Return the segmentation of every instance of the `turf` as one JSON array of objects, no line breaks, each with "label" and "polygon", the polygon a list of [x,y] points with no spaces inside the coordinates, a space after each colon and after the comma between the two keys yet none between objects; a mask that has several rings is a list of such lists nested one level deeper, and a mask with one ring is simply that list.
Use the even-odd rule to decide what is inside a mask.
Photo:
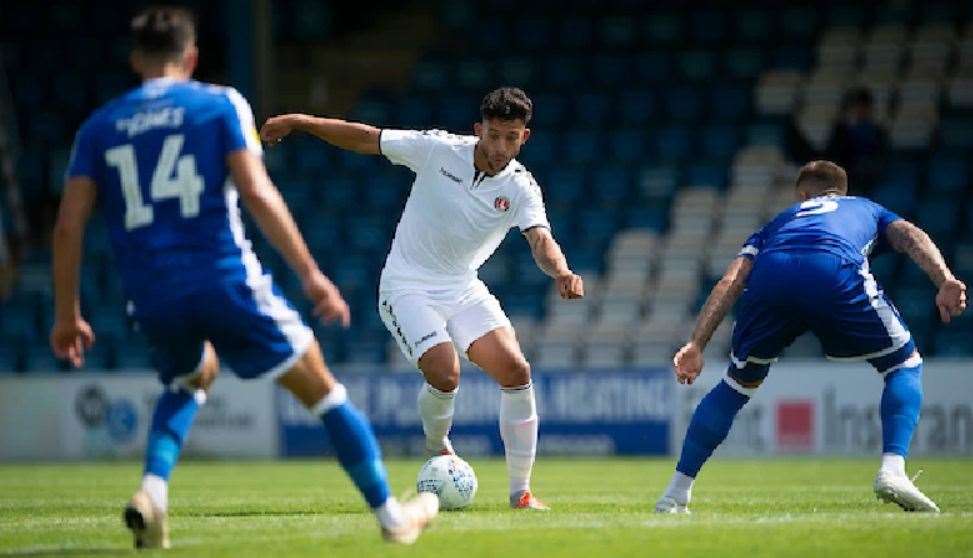
[{"label": "turf", "polygon": [[[940,515],[909,514],[875,500],[870,490],[875,460],[787,459],[757,461],[713,460],[697,483],[692,516],[656,516],[649,509],[668,479],[673,463],[661,460],[540,460],[536,470],[535,491],[554,508],[550,513],[515,512],[506,508],[505,472],[502,461],[473,460],[480,479],[480,491],[470,511],[445,513],[414,548],[391,547],[380,542],[374,521],[333,461],[184,463],[176,472],[171,489],[173,549],[170,556],[257,556],[264,558],[299,556],[462,556],[708,556],[802,555],[809,556],[973,556],[973,460],[916,459],[909,468],[926,470],[918,484],[943,507]],[[0,556],[95,556],[131,554],[129,534],[121,527],[120,509],[137,481],[139,466],[131,463],[0,466]],[[395,490],[407,491],[419,465],[418,461],[392,461],[389,468]]]}]

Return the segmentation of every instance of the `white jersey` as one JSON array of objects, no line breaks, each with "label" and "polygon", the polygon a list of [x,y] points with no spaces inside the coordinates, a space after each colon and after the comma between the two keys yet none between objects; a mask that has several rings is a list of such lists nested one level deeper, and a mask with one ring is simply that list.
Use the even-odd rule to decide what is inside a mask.
[{"label": "white jersey", "polygon": [[382,130],[380,140],[381,153],[394,163],[408,166],[416,175],[410,195],[396,229],[395,236],[382,273],[380,288],[381,292],[445,290],[464,289],[477,279],[477,271],[497,248],[510,228],[516,226],[522,231],[538,226],[549,227],[540,189],[530,173],[514,159],[498,174],[490,177],[476,170],[474,164],[476,137],[454,135],[439,131]]}]

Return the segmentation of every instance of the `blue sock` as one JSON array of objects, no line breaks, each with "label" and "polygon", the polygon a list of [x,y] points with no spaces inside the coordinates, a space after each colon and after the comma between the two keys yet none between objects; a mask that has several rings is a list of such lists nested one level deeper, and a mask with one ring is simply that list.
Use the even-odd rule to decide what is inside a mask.
[{"label": "blue sock", "polygon": [[880,410],[883,438],[883,452],[907,456],[913,434],[918,423],[922,399],[922,364],[912,367],[899,369],[885,375],[885,385],[881,399]]},{"label": "blue sock", "polygon": [[148,437],[146,452],[144,473],[156,475],[167,481],[179,457],[183,443],[193,422],[200,405],[194,395],[182,389],[168,389],[157,399]]},{"label": "blue sock", "polygon": [[703,465],[713,452],[726,437],[737,413],[750,398],[731,388],[725,381],[721,381],[699,403],[694,413],[685,438],[676,470],[694,479]]},{"label": "blue sock", "polygon": [[376,508],[384,504],[390,497],[390,490],[388,485],[386,471],[381,460],[381,452],[373,432],[368,422],[350,402],[345,401],[321,413],[321,417],[336,452],[340,463],[364,497],[370,507]]}]

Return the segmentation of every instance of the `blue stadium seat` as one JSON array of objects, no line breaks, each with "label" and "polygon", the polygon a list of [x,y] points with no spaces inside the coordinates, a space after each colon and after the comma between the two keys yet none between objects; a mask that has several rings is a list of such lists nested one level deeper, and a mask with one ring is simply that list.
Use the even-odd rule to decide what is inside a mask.
[{"label": "blue stadium seat", "polygon": [[476,32],[480,40],[476,42],[476,48],[486,52],[493,52],[502,51],[505,45],[509,45],[512,41],[513,32],[505,18],[494,17],[478,21],[476,27]]},{"label": "blue stadium seat", "polygon": [[696,164],[692,165],[687,168],[687,184],[694,187],[709,187],[719,189],[723,189],[726,184],[726,165],[715,163],[710,164]]},{"label": "blue stadium seat", "polygon": [[628,198],[632,188],[632,178],[630,174],[625,168],[618,166],[607,166],[594,169],[590,180],[592,185],[592,195],[601,207],[616,207]]},{"label": "blue stadium seat", "polygon": [[812,37],[818,28],[820,10],[816,7],[812,5],[806,5],[802,6],[793,6],[785,8],[779,13],[778,19],[780,31],[776,36],[787,40],[806,41]]},{"label": "blue stadium seat", "polygon": [[680,178],[679,168],[674,165],[662,165],[660,166],[652,166],[642,169],[640,177],[640,190],[643,197],[650,200],[667,199],[671,198],[678,187]]},{"label": "blue stadium seat", "polygon": [[899,183],[893,182],[884,182],[875,188],[871,195],[871,199],[883,206],[896,213],[906,217],[910,216],[914,212],[916,205],[916,187],[914,182]]},{"label": "blue stadium seat", "polygon": [[686,34],[686,24],[681,14],[667,13],[656,13],[648,16],[644,22],[644,31],[646,38],[650,44],[661,45],[669,45],[685,40]]},{"label": "blue stadium seat", "polygon": [[813,56],[810,49],[805,46],[788,46],[784,45],[776,49],[773,54],[773,67],[779,69],[788,69],[793,70],[806,71],[811,68],[813,61]]},{"label": "blue stadium seat", "polygon": [[585,68],[580,57],[574,56],[562,56],[551,59],[545,67],[545,85],[555,90],[563,91],[568,90],[586,82],[587,77]]},{"label": "blue stadium seat", "polygon": [[707,158],[726,161],[730,159],[737,151],[739,147],[739,130],[737,127],[728,125],[722,125],[718,126],[711,126],[703,129],[701,135],[702,151],[702,155]]},{"label": "blue stadium seat", "polygon": [[591,74],[598,85],[608,88],[614,88],[629,81],[632,64],[631,60],[617,56],[604,55],[595,57],[590,61],[591,70]]},{"label": "blue stadium seat", "polygon": [[534,97],[534,115],[531,123],[536,127],[555,128],[560,126],[568,120],[569,114],[568,105],[568,100],[564,95],[552,94],[542,94]]},{"label": "blue stadium seat", "polygon": [[927,231],[933,239],[939,243],[944,243],[950,240],[958,227],[959,209],[954,198],[947,196],[930,197],[926,196],[923,200],[919,208],[916,219],[923,229]]},{"label": "blue stadium seat", "polygon": [[763,50],[753,49],[735,49],[726,52],[724,56],[724,67],[729,78],[737,79],[750,80],[757,78],[765,70],[766,62]]},{"label": "blue stadium seat", "polygon": [[526,90],[530,90],[534,87],[537,71],[537,66],[530,58],[520,57],[503,58],[498,64],[498,69],[497,73],[501,83],[519,87]]},{"label": "blue stadium seat", "polygon": [[625,218],[625,224],[626,228],[646,229],[658,232],[666,230],[669,211],[669,205],[657,204],[652,207],[638,207],[627,210]]},{"label": "blue stadium seat", "polygon": [[561,166],[556,168],[542,186],[548,205],[555,205],[563,207],[573,207],[580,201],[585,191],[585,181],[583,168],[568,166]]},{"label": "blue stadium seat", "polygon": [[454,96],[442,99],[439,106],[440,121],[448,131],[458,133],[472,133],[472,127],[474,122],[478,120],[477,101],[473,96]]},{"label": "blue stadium seat", "polygon": [[658,156],[666,161],[679,161],[687,159],[691,154],[692,135],[689,128],[677,126],[661,129],[653,139]]},{"label": "blue stadium seat", "polygon": [[463,89],[480,94],[495,82],[492,65],[490,59],[473,58],[459,61],[455,69],[455,83],[459,85]]},{"label": "blue stadium seat", "polygon": [[592,19],[585,17],[568,17],[561,21],[559,31],[559,42],[561,46],[567,49],[587,49],[594,41],[594,33]]},{"label": "blue stadium seat", "polygon": [[554,132],[546,129],[540,129],[532,126],[533,130],[530,139],[517,158],[532,169],[548,166],[556,161],[557,157],[557,148],[560,142]]},{"label": "blue stadium seat", "polygon": [[771,16],[770,11],[766,9],[753,9],[734,13],[731,19],[734,21],[734,33],[733,38],[737,41],[752,44],[761,44],[770,41],[774,35],[773,22]]},{"label": "blue stadium seat", "polygon": [[517,44],[521,47],[528,51],[537,51],[541,49],[548,48],[554,43],[555,34],[551,19],[546,17],[527,17],[514,19],[514,31]]},{"label": "blue stadium seat", "polygon": [[948,156],[934,156],[930,162],[928,178],[928,185],[932,192],[942,194],[960,194],[965,191],[970,184],[969,166],[965,158]]},{"label": "blue stadium seat", "polygon": [[717,54],[713,51],[701,50],[696,50],[683,53],[677,58],[679,70],[682,77],[692,82],[701,82],[716,79],[720,77],[720,71]]},{"label": "blue stadium seat", "polygon": [[618,103],[619,120],[623,126],[634,126],[645,125],[649,123],[655,111],[655,98],[651,91],[646,89],[629,89],[621,92],[619,96]]},{"label": "blue stadium seat", "polygon": [[577,95],[574,99],[574,116],[581,124],[590,127],[597,128],[607,123],[611,109],[612,99],[607,93],[599,93],[590,92]]},{"label": "blue stadium seat", "polygon": [[640,54],[635,60],[635,71],[638,79],[648,83],[663,83],[672,79],[673,75],[673,62],[672,57],[668,52],[662,51],[648,51]]},{"label": "blue stadium seat", "polygon": [[785,134],[782,126],[778,124],[768,123],[762,124],[753,124],[747,128],[746,144],[759,146],[766,145],[783,147]]},{"label": "blue stadium seat", "polygon": [[944,147],[957,150],[973,150],[973,118],[954,118],[943,119],[940,128],[941,142]]},{"label": "blue stadium seat", "polygon": [[693,123],[697,122],[702,118],[704,107],[701,93],[696,88],[690,87],[680,87],[670,89],[667,93],[665,101],[665,108],[670,119],[676,122],[685,123]]},{"label": "blue stadium seat", "polygon": [[610,48],[627,48],[631,46],[636,42],[637,34],[634,19],[630,17],[609,16],[601,20],[599,26],[599,33],[602,44]]},{"label": "blue stadium seat", "polygon": [[712,98],[709,104],[711,108],[711,120],[720,123],[739,123],[749,118],[751,114],[751,98],[752,94],[749,88],[723,84],[714,86],[710,92]]},{"label": "blue stadium seat", "polygon": [[589,163],[598,160],[604,154],[600,144],[601,139],[598,135],[593,133],[588,129],[568,131],[564,136],[565,140],[565,155],[567,162],[576,164],[579,163]]},{"label": "blue stadium seat", "polygon": [[828,15],[828,24],[831,26],[850,26],[859,27],[864,25],[866,21],[865,5],[856,3],[844,4],[833,6]]},{"label": "blue stadium seat", "polygon": [[609,139],[609,152],[606,157],[620,162],[633,163],[642,160],[646,154],[648,137],[646,133],[640,129],[626,128],[620,128],[612,133]]},{"label": "blue stadium seat", "polygon": [[398,125],[404,128],[420,128],[429,126],[433,117],[433,107],[431,102],[427,99],[420,96],[410,96],[402,100],[395,114]]},{"label": "blue stadium seat", "polygon": [[447,65],[441,61],[435,60],[425,60],[416,65],[413,80],[417,88],[424,91],[437,91],[445,89],[449,84],[450,79]]},{"label": "blue stadium seat", "polygon": [[720,11],[714,10],[698,10],[691,14],[691,31],[694,42],[705,44],[715,44],[719,43],[725,39],[727,32],[727,22],[728,18],[726,14]]}]

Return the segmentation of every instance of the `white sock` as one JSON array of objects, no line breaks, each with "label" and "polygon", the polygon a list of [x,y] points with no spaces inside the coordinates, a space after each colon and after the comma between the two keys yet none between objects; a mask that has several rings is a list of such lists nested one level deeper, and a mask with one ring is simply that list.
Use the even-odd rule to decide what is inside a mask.
[{"label": "white sock", "polygon": [[399,528],[404,524],[404,520],[401,507],[398,501],[394,497],[389,497],[384,504],[373,510],[381,526],[384,528],[392,530]]},{"label": "white sock", "polygon": [[420,390],[418,397],[418,406],[423,428],[426,438],[426,446],[428,451],[432,453],[438,453],[450,447],[448,439],[448,435],[452,425],[455,403],[455,398],[458,388],[451,392],[443,392],[428,384],[424,384]]},{"label": "white sock", "polygon": [[686,505],[690,502],[692,489],[695,479],[684,474],[676,470],[666,490],[664,495],[673,499],[680,505]]},{"label": "white sock", "polygon": [[166,480],[154,474],[145,474],[142,480],[141,489],[145,491],[156,506],[164,512],[167,512],[168,502],[168,484]]},{"label": "white sock", "polygon": [[902,476],[906,476],[904,464],[905,460],[904,456],[892,453],[883,453],[882,456],[880,471]]},{"label": "white sock", "polygon": [[513,388],[503,388],[501,392],[500,413],[500,432],[504,443],[508,473],[510,495],[529,489],[532,469],[536,455],[538,432],[538,420],[534,390],[531,384]]}]

